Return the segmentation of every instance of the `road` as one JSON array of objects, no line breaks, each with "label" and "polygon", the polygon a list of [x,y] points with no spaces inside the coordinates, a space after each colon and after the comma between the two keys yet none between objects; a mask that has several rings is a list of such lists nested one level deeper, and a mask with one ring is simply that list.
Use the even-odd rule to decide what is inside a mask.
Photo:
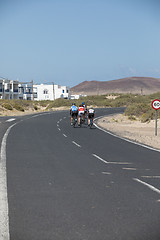
[{"label": "road", "polygon": [[[4,134],[9,127],[8,134],[2,142],[5,146],[3,151],[6,151],[7,190],[8,196],[9,220],[9,237],[1,237],[2,240],[107,240],[156,240],[160,239],[160,231],[159,227],[160,217],[160,176],[159,172],[160,166],[160,153],[128,142],[104,132],[94,126],[92,130],[85,126],[73,128],[70,125],[69,114],[65,111],[58,112],[45,113],[29,116],[10,118],[1,118],[1,132],[0,130],[1,141]],[[96,111],[96,117],[123,111],[118,107],[117,109],[100,109]]]}]

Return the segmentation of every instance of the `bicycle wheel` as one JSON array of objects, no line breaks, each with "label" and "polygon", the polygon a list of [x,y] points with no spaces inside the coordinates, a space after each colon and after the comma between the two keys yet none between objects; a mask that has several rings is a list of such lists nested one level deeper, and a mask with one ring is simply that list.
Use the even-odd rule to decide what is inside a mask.
[{"label": "bicycle wheel", "polygon": [[75,117],[73,117],[73,125],[74,129],[75,127],[76,122]]},{"label": "bicycle wheel", "polygon": [[91,118],[90,121],[90,130],[92,128],[93,122]]}]

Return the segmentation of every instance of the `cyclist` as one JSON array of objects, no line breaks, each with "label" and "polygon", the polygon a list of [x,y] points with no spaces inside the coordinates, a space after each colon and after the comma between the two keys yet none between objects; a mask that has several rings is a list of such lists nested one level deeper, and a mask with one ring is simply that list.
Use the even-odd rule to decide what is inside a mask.
[{"label": "cyclist", "polygon": [[83,104],[79,105],[78,112],[78,125],[80,125],[80,120],[82,116],[82,119],[84,119],[84,115],[85,111],[83,105],[81,105]]},{"label": "cyclist", "polygon": [[83,108],[84,107],[85,114],[87,114],[87,107],[83,101],[82,104]]},{"label": "cyclist", "polygon": [[77,119],[78,113],[78,109],[75,104],[76,103],[72,103],[72,105],[70,109],[71,121],[71,125],[73,125],[73,117],[75,116],[76,121]]},{"label": "cyclist", "polygon": [[88,109],[88,127],[90,124],[90,119],[92,119],[92,123],[95,115],[95,111],[92,106]]},{"label": "cyclist", "polygon": [[84,121],[87,117],[87,107],[83,101],[82,104],[84,108]]}]

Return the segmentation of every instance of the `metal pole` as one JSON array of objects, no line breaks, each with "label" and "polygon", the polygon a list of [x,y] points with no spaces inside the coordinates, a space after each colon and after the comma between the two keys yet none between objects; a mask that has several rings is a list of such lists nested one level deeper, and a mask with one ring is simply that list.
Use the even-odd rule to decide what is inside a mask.
[{"label": "metal pole", "polygon": [[34,97],[33,86],[33,80],[31,81],[32,85],[32,101],[34,101]]},{"label": "metal pole", "polygon": [[157,110],[155,110],[155,136],[157,136]]}]

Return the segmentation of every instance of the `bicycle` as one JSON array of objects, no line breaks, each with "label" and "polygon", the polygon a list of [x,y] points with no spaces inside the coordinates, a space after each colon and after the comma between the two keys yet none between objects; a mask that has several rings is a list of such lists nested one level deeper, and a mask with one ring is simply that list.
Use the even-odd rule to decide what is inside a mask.
[{"label": "bicycle", "polygon": [[75,127],[77,120],[74,114],[73,119],[73,125],[74,129]]},{"label": "bicycle", "polygon": [[82,124],[84,124],[84,117],[81,113],[80,118],[80,122],[79,126],[81,127]]},{"label": "bicycle", "polygon": [[93,120],[94,119],[90,118],[90,125],[89,123],[90,130],[92,128],[93,124]]}]

